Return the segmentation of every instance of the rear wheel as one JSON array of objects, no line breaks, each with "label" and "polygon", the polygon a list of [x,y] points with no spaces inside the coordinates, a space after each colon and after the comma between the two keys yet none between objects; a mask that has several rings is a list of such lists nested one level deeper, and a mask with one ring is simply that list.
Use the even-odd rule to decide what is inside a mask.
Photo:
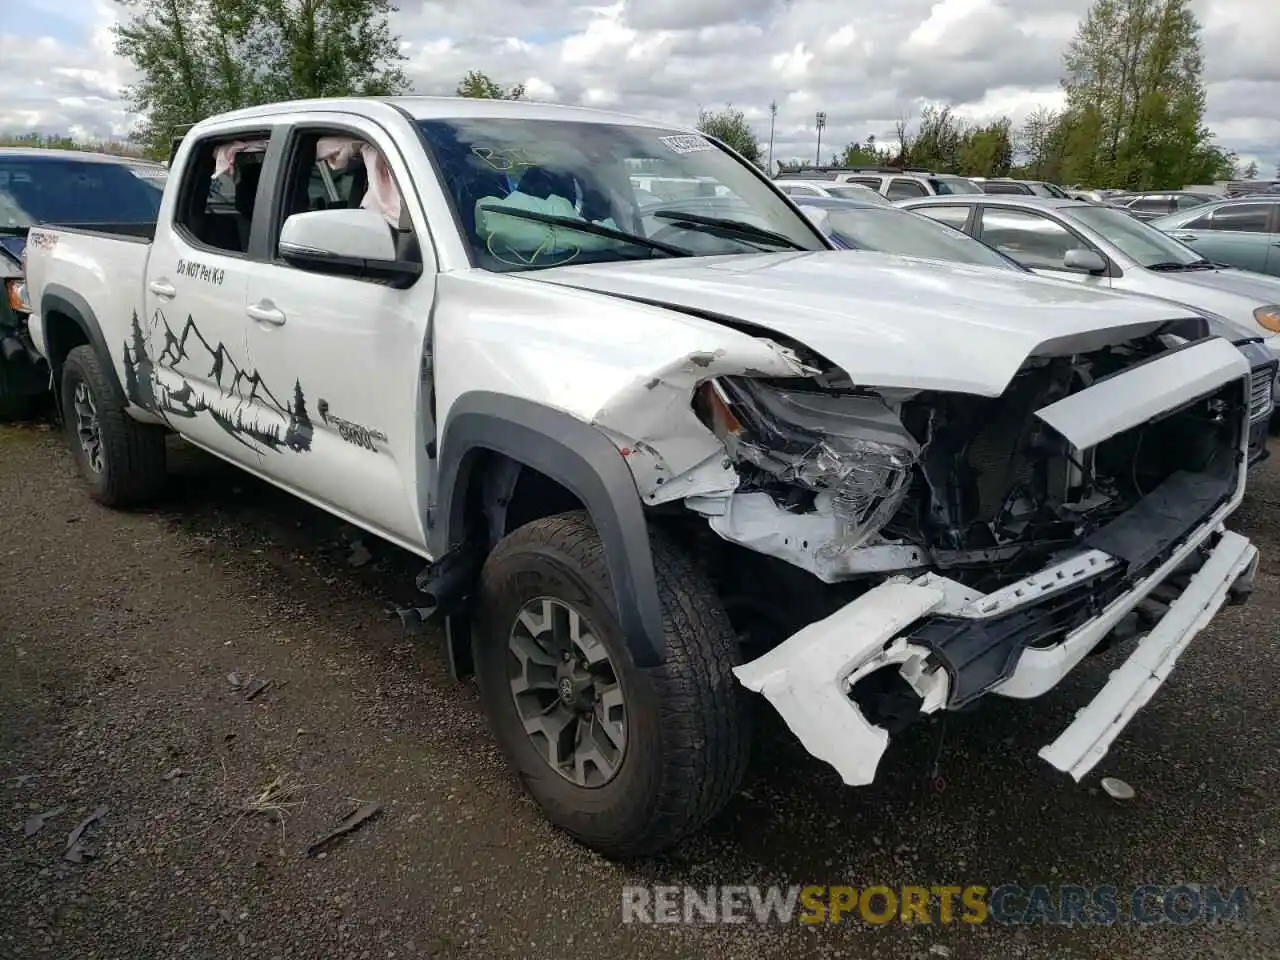
[{"label": "rear wheel", "polygon": [[61,397],[63,417],[77,466],[94,500],[108,506],[121,507],[144,502],[162,490],[166,476],[165,430],[157,426],[139,423],[127,414],[125,399],[105,372],[101,359],[90,345],[82,345],[71,350],[62,366]]},{"label": "rear wheel", "polygon": [[650,539],[665,625],[665,660],[646,670],[632,665],[617,618],[601,540],[586,514],[575,512],[533,521],[504,538],[485,563],[476,597],[475,666],[483,704],[497,740],[523,783],[551,822],[608,857],[654,855],[703,825],[727,803],[740,782],[746,766],[749,739],[743,695],[730,669],[740,661],[733,629],[713,590],[689,559],[655,532]]}]

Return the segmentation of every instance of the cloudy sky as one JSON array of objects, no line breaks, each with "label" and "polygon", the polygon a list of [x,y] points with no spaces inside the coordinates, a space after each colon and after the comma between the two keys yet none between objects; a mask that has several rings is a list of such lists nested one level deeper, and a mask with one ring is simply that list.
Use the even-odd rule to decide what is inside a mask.
[{"label": "cloudy sky", "polygon": [[[769,132],[768,103],[777,101],[774,158],[815,156],[814,111],[827,111],[823,151],[872,134],[888,139],[898,118],[913,115],[927,102],[951,103],[974,120],[1009,113],[1017,121],[1039,104],[1057,104],[1061,54],[1089,0],[694,0],[620,0],[609,7],[564,0],[400,0],[393,26],[403,37],[409,73],[417,93],[449,93],[466,70],[478,67],[504,83],[524,82],[535,98],[600,106],[692,125],[701,107],[716,108],[730,102],[745,111],[765,143]],[[122,7],[113,0],[3,0],[0,21],[0,131],[42,130],[98,139],[127,133],[132,120],[120,100],[120,89],[131,80],[130,66],[112,56],[110,26]],[[1204,29],[1209,124],[1222,144],[1255,161],[1269,177],[1280,160],[1280,0],[1195,0]]]}]

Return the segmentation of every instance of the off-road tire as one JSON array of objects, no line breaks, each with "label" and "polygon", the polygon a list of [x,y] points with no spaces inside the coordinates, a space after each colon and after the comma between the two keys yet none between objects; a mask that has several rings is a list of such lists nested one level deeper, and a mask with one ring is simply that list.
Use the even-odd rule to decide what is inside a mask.
[{"label": "off-road tire", "polygon": [[[167,471],[164,427],[136,422],[126,411],[127,401],[104,368],[104,362],[91,345],[81,345],[72,349],[65,359],[61,374],[61,410],[71,449],[79,471],[93,499],[106,506],[119,508],[141,504],[156,496],[164,487]],[[96,407],[101,440],[103,469],[100,473],[93,470],[78,439],[74,395],[80,382],[87,386]]]},{"label": "off-road tire", "polygon": [[[614,859],[653,856],[701,827],[726,805],[739,786],[747,765],[750,735],[744,694],[730,670],[741,661],[734,632],[719,598],[693,562],[657,531],[651,531],[651,549],[663,615],[665,658],[656,668],[638,668],[632,664],[617,619],[603,545],[587,514],[577,511],[531,521],[504,538],[485,561],[474,602],[473,654],[482,703],[497,742],[523,784],[551,822],[597,852]],[[509,688],[508,639],[517,613],[526,602],[542,595],[568,602],[585,618],[608,650],[626,701],[627,747],[615,777],[601,787],[581,787],[557,773],[536,750],[521,723]]]}]

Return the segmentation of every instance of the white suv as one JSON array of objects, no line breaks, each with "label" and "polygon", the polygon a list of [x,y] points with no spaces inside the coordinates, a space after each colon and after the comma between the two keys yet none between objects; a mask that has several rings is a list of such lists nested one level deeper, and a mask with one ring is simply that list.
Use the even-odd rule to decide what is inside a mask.
[{"label": "white suv", "polygon": [[928,196],[982,193],[982,189],[967,178],[951,174],[939,174],[928,171],[910,170],[904,171],[873,168],[837,173],[838,182],[846,184],[857,184],[869,187],[892,201]]}]

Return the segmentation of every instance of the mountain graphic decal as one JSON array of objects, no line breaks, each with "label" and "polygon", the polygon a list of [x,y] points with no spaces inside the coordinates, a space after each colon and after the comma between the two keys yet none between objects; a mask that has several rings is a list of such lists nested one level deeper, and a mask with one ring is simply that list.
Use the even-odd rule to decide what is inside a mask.
[{"label": "mountain graphic decal", "polygon": [[[176,419],[192,419],[205,413],[234,439],[257,452],[309,452],[314,430],[301,384],[296,379],[291,397],[283,404],[257,371],[241,368],[222,341],[212,346],[190,315],[176,336],[162,310],[153,314],[150,332],[144,330],[135,310],[132,317],[130,335],[124,349],[125,391],[130,401],[157,414],[173,426]],[[155,342],[162,342],[158,353],[152,353]]]}]

